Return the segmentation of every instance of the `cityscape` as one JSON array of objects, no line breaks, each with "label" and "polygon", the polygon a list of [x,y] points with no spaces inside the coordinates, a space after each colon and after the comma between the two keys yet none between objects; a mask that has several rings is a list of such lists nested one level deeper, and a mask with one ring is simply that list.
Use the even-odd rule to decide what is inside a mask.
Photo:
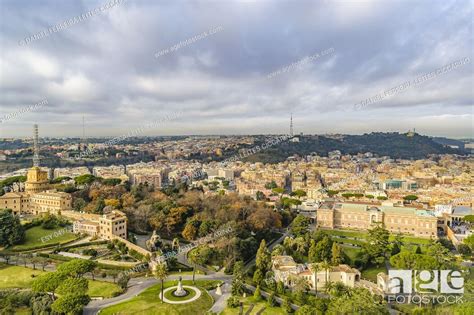
[{"label": "cityscape", "polygon": [[187,314],[258,315],[423,314],[474,315],[474,159],[472,3],[461,1],[323,1],[128,1],[1,1],[0,9],[0,314]]}]

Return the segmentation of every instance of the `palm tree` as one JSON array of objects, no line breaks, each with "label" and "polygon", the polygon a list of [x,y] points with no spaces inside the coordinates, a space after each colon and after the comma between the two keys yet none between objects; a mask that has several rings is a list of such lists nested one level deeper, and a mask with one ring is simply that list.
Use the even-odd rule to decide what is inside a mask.
[{"label": "palm tree", "polygon": [[317,263],[312,263],[311,266],[311,268],[314,274],[315,278],[315,292],[317,296],[317,290],[318,280],[317,275],[318,271],[322,270],[321,269],[320,265]]},{"label": "palm tree", "polygon": [[197,264],[203,264],[204,262],[202,258],[197,250],[192,250],[194,251],[190,251],[188,255],[188,259],[193,263],[193,284],[195,284],[195,273]]},{"label": "palm tree", "polygon": [[[329,281],[329,271],[330,265],[328,261],[326,259],[321,265],[322,268],[325,269],[326,273],[326,278],[325,282],[326,288]],[[327,291],[327,288],[326,289]]]},{"label": "palm tree", "polygon": [[296,250],[299,254],[304,255],[306,251],[306,243],[303,237],[299,237],[295,238],[293,243],[296,247]]},{"label": "palm tree", "polygon": [[157,278],[161,280],[161,303],[163,303],[164,299],[164,280],[168,275],[168,271],[167,266],[165,262],[161,263],[158,263],[155,267],[154,273]]}]

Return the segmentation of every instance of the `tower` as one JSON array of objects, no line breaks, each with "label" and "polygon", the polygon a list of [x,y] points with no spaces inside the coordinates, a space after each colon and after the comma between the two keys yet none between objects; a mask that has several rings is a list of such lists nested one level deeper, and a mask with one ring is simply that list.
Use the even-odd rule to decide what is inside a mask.
[{"label": "tower", "polygon": [[84,116],[82,116],[82,137],[81,142],[79,146],[79,150],[81,150],[81,146],[83,151],[86,151],[87,146],[85,136],[85,123]]},{"label": "tower", "polygon": [[38,137],[39,139],[38,132],[38,125],[36,124],[34,124],[33,129],[33,149],[34,153],[33,158],[33,167],[39,167],[40,162],[39,155],[39,144]]},{"label": "tower", "polygon": [[290,121],[290,136],[293,137],[293,125],[292,114],[291,112]]},{"label": "tower", "polygon": [[25,185],[25,192],[30,193],[35,193],[47,190],[49,188],[49,184],[48,175],[46,171],[42,171],[39,166],[40,162],[39,155],[39,139],[38,126],[36,123],[33,127],[33,167],[28,170],[27,175],[27,179]]}]

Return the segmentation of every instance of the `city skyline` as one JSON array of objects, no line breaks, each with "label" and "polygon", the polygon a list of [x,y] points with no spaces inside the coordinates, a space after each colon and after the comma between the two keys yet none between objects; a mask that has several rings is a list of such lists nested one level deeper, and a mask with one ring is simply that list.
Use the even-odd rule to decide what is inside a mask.
[{"label": "city skyline", "polygon": [[[120,1],[100,11],[93,11],[112,1],[76,2],[17,3],[2,1],[1,35],[0,118],[11,117],[0,124],[0,137],[29,137],[32,123],[42,125],[42,135],[52,137],[81,137],[83,115],[86,123],[86,137],[120,135],[179,110],[183,115],[159,128],[147,130],[142,135],[189,135],[274,134],[287,132],[290,111],[295,118],[295,132],[309,134],[341,133],[348,134],[416,130],[421,134],[454,138],[472,138],[472,31],[470,19],[472,9],[467,2],[386,2],[342,3],[329,1],[307,2],[244,2],[208,3],[204,1],[189,3],[184,1],[148,3],[141,1]],[[469,60],[465,64],[398,93],[383,101],[371,102],[359,110],[353,110],[356,104],[459,60]],[[56,25],[77,17],[75,22],[60,29]],[[34,40],[28,39],[43,31],[49,33]],[[82,19],[90,11],[98,12]],[[45,99],[41,107],[32,107]]]}]

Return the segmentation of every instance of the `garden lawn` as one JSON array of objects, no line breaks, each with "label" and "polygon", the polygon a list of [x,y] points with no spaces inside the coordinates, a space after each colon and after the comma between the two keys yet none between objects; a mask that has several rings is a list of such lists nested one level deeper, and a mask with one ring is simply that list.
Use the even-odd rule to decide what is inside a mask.
[{"label": "garden lawn", "polygon": [[[246,298],[240,298],[243,303],[243,314],[247,314],[250,309],[251,304],[255,304],[249,315],[256,315],[261,309],[265,308],[261,315],[284,315],[287,313],[283,309],[276,304],[278,306],[272,307],[268,306],[265,300],[258,302],[254,302],[253,296]],[[232,308],[228,307],[219,315],[238,315],[239,313],[240,307]]]},{"label": "garden lawn", "polygon": [[[76,235],[70,232],[64,227],[59,227],[52,229],[44,229],[40,226],[37,226],[30,228],[25,231],[25,239],[24,244],[16,245],[11,249],[16,251],[27,250],[33,249],[39,247],[53,244],[64,243],[71,241],[77,238]],[[44,243],[40,238],[44,237]],[[49,236],[53,237],[46,239],[45,238]]]},{"label": "garden lawn", "polygon": [[4,264],[0,264],[0,289],[13,288],[28,288],[33,280],[32,275],[36,276],[44,272],[39,270],[35,270],[23,267],[17,266],[13,266]]},{"label": "garden lawn", "polygon": [[[171,315],[184,314],[182,315],[195,314],[205,314],[213,304],[213,299],[202,287],[210,288],[221,282],[219,281],[196,280],[196,286],[200,288],[202,292],[201,298],[193,302],[185,304],[175,304],[161,303],[159,296],[161,292],[161,284],[158,284],[149,288],[130,300],[101,310],[100,315],[109,314],[150,314]],[[177,281],[168,281],[164,283],[164,288],[166,288],[177,285]],[[183,285],[188,285],[192,286],[192,281],[184,280],[186,281],[182,281]]]},{"label": "garden lawn", "polygon": [[[0,289],[15,288],[29,288],[34,279],[32,275],[37,276],[45,272],[39,270],[35,270],[28,268],[0,263]],[[88,295],[96,297],[113,297],[115,292],[121,292],[121,290],[117,284],[100,281],[95,281],[89,280],[89,286]]]},{"label": "garden lawn", "polygon": [[375,267],[377,266],[372,266],[362,271],[361,274],[362,278],[364,278],[376,283],[377,283],[377,274],[381,272],[383,272],[387,273],[385,266]]},{"label": "garden lawn", "polygon": [[361,249],[347,246],[342,245],[343,250],[346,255],[353,261],[354,261],[356,257],[358,252],[362,250]]},{"label": "garden lawn", "polygon": [[108,298],[116,296],[122,292],[121,288],[116,284],[109,282],[100,281],[94,280],[96,281],[89,280],[89,287],[88,292],[87,294],[92,297],[101,297]]}]

